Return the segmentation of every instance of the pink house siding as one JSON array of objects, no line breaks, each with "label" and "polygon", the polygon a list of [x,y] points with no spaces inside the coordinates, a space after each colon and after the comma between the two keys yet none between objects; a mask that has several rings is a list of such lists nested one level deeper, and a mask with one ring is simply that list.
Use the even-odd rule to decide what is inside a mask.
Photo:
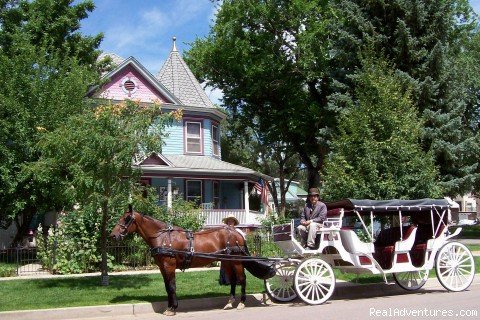
[{"label": "pink house siding", "polygon": [[[111,82],[105,84],[99,92],[95,94],[95,97],[107,99],[120,100],[128,99],[138,101],[151,103],[155,101],[159,103],[167,103],[171,102],[163,96],[147,81],[143,77],[135,68],[129,65],[112,77]],[[122,84],[125,79],[131,79],[136,85],[136,90],[129,95],[129,93],[124,91]]]}]

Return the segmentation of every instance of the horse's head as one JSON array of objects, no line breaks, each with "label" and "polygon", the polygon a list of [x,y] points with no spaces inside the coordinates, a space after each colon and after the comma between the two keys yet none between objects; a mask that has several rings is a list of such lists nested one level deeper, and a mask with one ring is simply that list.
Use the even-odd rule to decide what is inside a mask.
[{"label": "horse's head", "polygon": [[129,207],[129,211],[125,212],[121,218],[119,220],[113,229],[110,235],[110,237],[111,237],[118,241],[119,240],[123,239],[123,237],[127,235],[136,231],[137,231],[137,225],[135,216],[138,214],[132,210],[131,204]]}]

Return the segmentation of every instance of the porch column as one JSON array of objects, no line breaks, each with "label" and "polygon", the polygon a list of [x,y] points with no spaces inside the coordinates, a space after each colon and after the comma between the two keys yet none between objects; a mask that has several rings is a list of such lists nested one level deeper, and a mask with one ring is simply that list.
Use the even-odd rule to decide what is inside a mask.
[{"label": "porch column", "polygon": [[172,208],[172,182],[171,178],[168,179],[167,190],[167,208],[170,209]]},{"label": "porch column", "polygon": [[244,181],[244,197],[245,211],[248,217],[249,209],[249,194],[248,185],[248,181]]}]

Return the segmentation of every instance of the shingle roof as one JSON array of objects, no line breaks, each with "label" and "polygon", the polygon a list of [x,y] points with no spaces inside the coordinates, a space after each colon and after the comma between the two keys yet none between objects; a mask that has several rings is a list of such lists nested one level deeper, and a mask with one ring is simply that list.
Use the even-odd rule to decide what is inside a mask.
[{"label": "shingle roof", "polygon": [[107,56],[111,58],[113,64],[116,66],[120,65],[125,59],[114,53],[111,53],[103,52],[98,56],[97,61],[100,61]]},{"label": "shingle roof", "polygon": [[254,176],[267,180],[272,180],[272,178],[268,176],[245,167],[226,162],[216,158],[205,156],[177,155],[160,155],[169,162],[169,166],[158,166],[154,165],[150,166],[146,165],[141,165],[143,170],[168,172],[172,173],[174,172],[178,173],[183,172],[190,174],[198,174],[229,175],[231,174],[241,176],[243,175],[248,176]]},{"label": "shingle roof", "polygon": [[157,75],[157,79],[185,105],[188,106],[193,106],[209,108],[216,108],[207,96],[199,83],[179,53],[176,48],[175,41],[175,37],[172,50],[168,58]]}]

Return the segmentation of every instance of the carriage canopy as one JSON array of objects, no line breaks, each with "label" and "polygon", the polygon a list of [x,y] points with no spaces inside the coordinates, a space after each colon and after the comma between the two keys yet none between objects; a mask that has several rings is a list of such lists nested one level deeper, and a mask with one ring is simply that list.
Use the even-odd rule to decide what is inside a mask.
[{"label": "carriage canopy", "polygon": [[376,214],[381,214],[383,213],[389,215],[396,211],[401,211],[409,214],[407,215],[426,214],[430,214],[431,209],[443,210],[450,207],[450,203],[445,199],[427,199],[407,200],[393,199],[387,200],[349,199],[345,199],[338,201],[326,203],[328,210],[344,208],[345,212],[352,211],[350,212],[356,211],[360,213],[368,213],[373,212]]}]

